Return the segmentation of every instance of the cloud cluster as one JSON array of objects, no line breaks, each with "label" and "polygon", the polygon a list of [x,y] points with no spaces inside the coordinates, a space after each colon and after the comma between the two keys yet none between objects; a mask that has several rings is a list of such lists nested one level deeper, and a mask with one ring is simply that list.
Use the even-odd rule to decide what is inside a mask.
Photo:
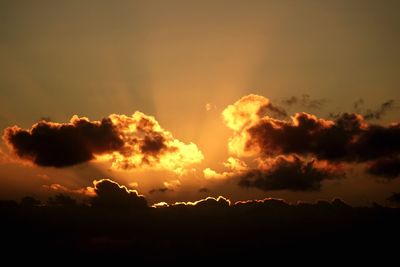
[{"label": "cloud cluster", "polygon": [[96,159],[106,159],[112,161],[112,168],[126,169],[149,166],[174,170],[181,170],[188,165],[199,162],[204,158],[201,152],[194,143],[186,144],[174,138],[171,133],[163,129],[155,119],[140,112],[136,112],[131,116],[113,114],[99,121],[91,121],[87,118],[72,117],[69,123],[58,123],[46,121],[41,121],[33,125],[31,129],[26,130],[16,126],[5,128],[3,138],[14,153],[20,158],[30,161],[39,166],[66,167]]},{"label": "cloud cluster", "polygon": [[305,113],[296,113],[290,121],[282,121],[267,117],[261,118],[257,123],[246,129],[249,138],[245,142],[244,150],[256,151],[264,155],[274,155],[294,153],[302,155],[311,155],[320,159],[324,159],[334,161],[357,162],[361,162],[394,156],[400,153],[400,123],[392,124],[386,127],[378,125],[368,124],[361,115],[345,113],[334,121],[316,118],[316,116]]},{"label": "cloud cluster", "polygon": [[[270,104],[269,100],[261,96],[251,95],[242,98],[225,109],[222,114],[226,125],[233,130],[233,134],[228,143],[229,151],[239,157],[255,157],[259,163],[258,167],[235,173],[240,179],[239,185],[246,187],[255,187],[265,190],[277,190],[284,189],[296,191],[307,191],[318,190],[321,186],[321,180],[343,177],[344,173],[342,166],[346,164],[362,163],[366,165],[368,173],[387,178],[394,178],[400,176],[400,123],[393,123],[387,126],[368,123],[362,115],[351,113],[344,113],[331,120],[323,119],[307,113],[296,113],[287,120],[280,119],[264,114],[265,106]],[[226,173],[219,174],[208,171],[208,176],[213,175],[227,176]],[[228,173],[230,177],[236,176],[232,173]]]}]

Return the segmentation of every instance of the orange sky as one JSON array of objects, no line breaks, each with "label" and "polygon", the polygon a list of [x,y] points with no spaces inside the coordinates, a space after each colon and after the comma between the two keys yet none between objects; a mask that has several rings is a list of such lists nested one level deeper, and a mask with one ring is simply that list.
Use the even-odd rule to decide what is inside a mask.
[{"label": "orange sky", "polygon": [[[330,112],[354,112],[353,104],[360,98],[364,99],[363,109],[375,109],[384,102],[393,99],[395,107],[378,121],[372,122],[384,125],[399,120],[399,102],[400,19],[397,13],[400,4],[396,1],[388,1],[383,5],[375,1],[337,1],[330,3],[315,1],[120,1],[116,4],[111,1],[67,1],[62,3],[22,1],[0,3],[0,14],[3,22],[0,27],[0,131],[15,125],[27,130],[42,117],[50,117],[53,122],[66,123],[75,115],[96,121],[113,114],[130,116],[138,111],[153,117],[163,130],[168,132],[184,146],[193,144],[190,154],[202,155],[202,160],[192,160],[187,164],[177,164],[167,169],[146,167],[123,170],[112,168],[109,160],[93,161],[65,168],[41,167],[18,162],[10,158],[8,148],[1,143],[0,168],[0,198],[18,198],[25,195],[43,196],[54,193],[48,187],[53,184],[59,184],[71,190],[91,186],[94,179],[111,178],[146,195],[150,202],[167,201],[191,201],[205,197],[222,195],[237,200],[271,197],[285,198],[289,201],[327,199],[339,196],[352,203],[361,204],[384,200],[390,193],[400,189],[399,179],[378,182],[375,178],[364,174],[361,166],[357,166],[343,179],[325,180],[321,190],[313,192],[293,192],[285,190],[264,191],[254,188],[240,188],[234,180],[206,178],[203,171],[208,168],[220,174],[229,171],[228,157],[236,155],[229,152],[228,143],[233,133],[222,117],[223,110],[244,96],[254,93],[269,99],[275,105],[284,106],[282,101],[293,96],[309,95],[312,100],[324,100],[321,108],[304,105],[285,106],[288,115],[304,111],[327,119]],[[165,193],[148,191],[156,188],[170,188]],[[244,158],[248,165],[255,164],[254,159]],[[199,188],[208,188],[210,192],[198,193]],[[176,170],[181,167],[185,169],[185,173]]]}]

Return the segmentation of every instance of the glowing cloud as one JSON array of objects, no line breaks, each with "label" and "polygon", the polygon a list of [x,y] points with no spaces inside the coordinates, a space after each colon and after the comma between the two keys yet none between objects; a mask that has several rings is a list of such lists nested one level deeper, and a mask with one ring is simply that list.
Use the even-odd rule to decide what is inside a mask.
[{"label": "glowing cloud", "polygon": [[46,190],[59,192],[63,193],[67,193],[74,194],[83,195],[91,197],[96,195],[94,188],[89,186],[84,188],[75,189],[71,189],[65,186],[55,183],[56,184],[46,185],[42,185],[42,187]]},{"label": "glowing cloud", "polygon": [[231,201],[228,199],[222,196],[220,196],[216,198],[212,197],[207,197],[207,198],[192,202],[177,202],[171,206],[187,206],[206,207],[211,207],[209,208],[218,207],[226,207],[231,205]]},{"label": "glowing cloud", "polygon": [[224,166],[229,169],[229,171],[225,171],[221,173],[219,173],[211,168],[207,168],[203,170],[203,174],[205,179],[216,180],[220,180],[229,178],[237,175],[247,170],[248,168],[245,162],[244,162],[239,159],[233,157],[229,157],[226,162],[223,163]]},{"label": "glowing cloud", "polygon": [[[257,157],[262,161],[267,158],[285,155],[302,159],[312,157],[319,161],[328,161],[332,164],[345,163],[366,163],[370,165],[368,172],[374,175],[389,178],[394,178],[400,176],[397,165],[400,152],[400,123],[395,123],[385,126],[368,123],[362,115],[351,113],[344,113],[339,115],[332,120],[318,118],[314,115],[302,112],[294,114],[289,120],[282,120],[263,114],[265,110],[275,111],[269,100],[261,96],[250,95],[242,98],[232,105],[228,106],[222,113],[226,125],[233,130],[233,134],[228,143],[229,151],[233,154],[244,157],[252,156]],[[391,102],[382,106],[387,109]]]},{"label": "glowing cloud", "polygon": [[251,94],[241,98],[233,104],[225,108],[222,113],[223,118],[226,125],[233,130],[234,134],[230,139],[228,145],[230,152],[236,155],[245,156],[252,156],[253,154],[251,151],[245,150],[246,142],[249,137],[246,130],[254,125],[268,112],[275,116],[282,117],[286,117],[286,112],[282,109],[273,105],[267,98],[257,95]]},{"label": "glowing cloud", "polygon": [[3,138],[10,148],[19,158],[30,161],[39,166],[66,167],[92,160],[110,160],[113,168],[125,169],[149,167],[172,170],[181,173],[189,165],[202,161],[204,157],[198,147],[193,143],[186,144],[174,138],[171,133],[163,129],[155,119],[140,112],[136,112],[131,116],[113,114],[100,121],[91,121],[87,118],[80,118],[74,115],[69,123],[58,123],[43,121],[33,125],[31,129],[25,130],[15,126],[5,129]]}]

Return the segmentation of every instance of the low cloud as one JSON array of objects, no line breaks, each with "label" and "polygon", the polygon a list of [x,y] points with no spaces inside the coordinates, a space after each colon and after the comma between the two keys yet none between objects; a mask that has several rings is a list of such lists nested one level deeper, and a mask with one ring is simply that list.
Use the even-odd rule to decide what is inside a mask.
[{"label": "low cloud", "polygon": [[147,202],[144,196],[138,194],[137,190],[131,190],[124,186],[120,185],[116,182],[109,179],[102,179],[93,181],[93,189],[95,193],[91,200],[92,206],[96,208],[119,209],[131,209],[142,210],[147,208]]},{"label": "low cloud", "polygon": [[261,162],[258,168],[250,170],[240,175],[239,176],[239,185],[242,187],[254,187],[265,191],[276,190],[303,191],[316,191],[320,190],[322,181],[330,179],[337,179],[344,176],[344,172],[336,166],[331,166],[325,163],[314,160],[307,161],[302,159],[297,156],[279,156],[279,157]]},{"label": "low cloud", "polygon": [[400,204],[400,193],[394,192],[391,194],[392,195],[388,197],[387,200],[388,201],[395,204]]},{"label": "low cloud", "polygon": [[377,176],[383,177],[388,179],[392,179],[396,178],[400,176],[400,157],[395,157],[391,158],[386,158],[375,161],[370,164],[367,168],[367,172],[370,174]]},{"label": "low cloud", "polygon": [[46,185],[42,185],[42,188],[48,191],[53,192],[58,192],[62,194],[73,194],[89,196],[94,196],[95,194],[94,188],[92,187],[88,187],[75,189],[71,189],[67,187],[60,184],[54,183],[55,184]]}]

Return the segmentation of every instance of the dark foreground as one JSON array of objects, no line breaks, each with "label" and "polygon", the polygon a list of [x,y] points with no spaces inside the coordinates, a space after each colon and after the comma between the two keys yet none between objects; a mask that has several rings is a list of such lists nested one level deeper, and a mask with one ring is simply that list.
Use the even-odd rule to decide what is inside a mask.
[{"label": "dark foreground", "polygon": [[283,261],[314,261],[325,255],[324,262],[348,257],[368,259],[370,257],[394,258],[399,251],[400,225],[400,210],[381,207],[353,208],[341,203],[329,203],[290,205],[277,201],[267,201],[263,203],[252,203],[230,206],[215,204],[199,206],[178,206],[166,208],[150,208],[141,210],[96,208],[76,205],[66,206],[35,206],[27,207],[2,203],[0,217],[2,229],[1,245],[3,258],[15,254],[35,260],[42,261],[52,256],[64,261],[84,258],[93,260],[114,260],[141,262],[169,262],[184,261],[188,266],[192,263],[221,261],[230,262],[238,261],[266,263],[273,259]]}]

